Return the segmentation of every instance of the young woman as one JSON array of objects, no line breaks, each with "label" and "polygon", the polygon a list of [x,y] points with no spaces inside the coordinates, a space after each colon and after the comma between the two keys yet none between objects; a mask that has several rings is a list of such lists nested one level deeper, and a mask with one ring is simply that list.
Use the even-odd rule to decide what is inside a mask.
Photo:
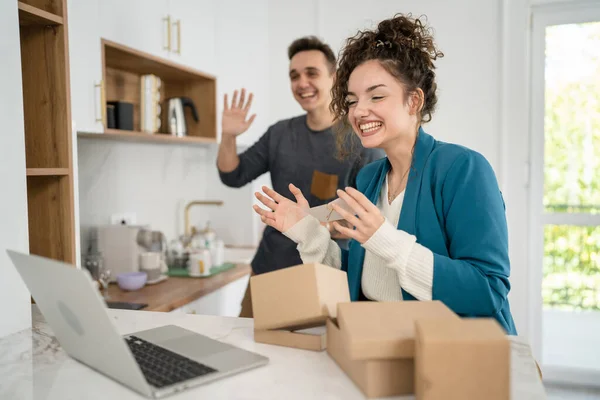
[{"label": "young woman", "polygon": [[[338,190],[338,195],[354,212],[348,212],[335,203],[329,204],[352,228],[333,223],[338,231],[352,238],[348,251],[342,251],[330,238],[328,229],[307,213],[308,203],[299,189],[290,184],[296,203],[265,187],[256,196],[270,210],[254,207],[264,223],[280,231],[297,243],[303,263],[318,262],[347,271],[352,300],[398,301],[403,300],[440,300],[459,315],[467,317],[494,317],[510,335],[516,332],[508,301],[510,265],[508,255],[508,237],[504,203],[493,169],[481,154],[461,146],[437,141],[422,129],[422,124],[430,121],[437,101],[434,60],[443,55],[437,48],[430,30],[420,19],[399,15],[381,22],[375,30],[363,31],[348,39],[342,52],[332,93],[331,107],[338,123],[351,126],[365,148],[382,148],[388,157],[363,167],[357,178],[357,189]],[[343,136],[348,130],[340,129],[338,144],[347,142]],[[340,148],[342,154],[353,150]]]}]

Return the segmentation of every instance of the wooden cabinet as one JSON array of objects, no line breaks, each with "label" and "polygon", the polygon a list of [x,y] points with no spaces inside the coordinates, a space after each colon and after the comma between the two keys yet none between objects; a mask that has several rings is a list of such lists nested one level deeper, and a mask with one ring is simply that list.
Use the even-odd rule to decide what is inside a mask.
[{"label": "wooden cabinet", "polygon": [[72,263],[75,263],[75,251],[72,144],[69,80],[69,62],[67,32],[67,12],[65,0],[26,0],[18,3],[19,12],[24,123],[27,187],[29,235],[30,253]]},{"label": "wooden cabinet", "polygon": [[[150,2],[142,0],[129,0],[125,2],[114,0],[78,0],[70,2],[69,9],[75,21],[70,32],[72,78],[73,118],[80,137],[173,143],[204,145],[216,142],[216,89],[215,78],[210,74],[216,71],[214,52],[214,0],[155,0]],[[161,108],[166,109],[165,98],[181,96],[192,97],[200,115],[200,121],[197,125],[190,120],[191,129],[188,137],[181,138],[164,135],[150,135],[140,132],[140,75],[152,73],[166,80],[167,85],[161,90]],[[115,100],[134,103],[134,131],[107,129],[104,122],[106,102]],[[111,49],[119,48],[129,55],[136,53],[132,65],[119,64],[119,54],[109,50],[109,57],[105,58],[107,45]],[[143,65],[149,59],[150,70]],[[105,135],[90,136],[98,133],[109,133]],[[159,132],[167,130],[164,124]]]},{"label": "wooden cabinet", "polygon": [[[104,135],[90,134],[112,139],[139,140],[150,140],[166,142],[195,143],[214,143],[216,139],[216,81],[215,77],[132,48],[102,39],[103,82],[101,103],[105,105],[110,101],[121,101],[133,104],[133,130],[105,129]],[[141,75],[152,74],[161,78],[160,99],[167,99],[175,97],[188,97],[195,103],[199,118],[198,123],[192,120],[191,115],[187,115],[187,137],[176,137],[162,133],[151,134],[141,133]],[[160,132],[164,132],[167,124],[163,123]]]},{"label": "wooden cabinet", "polygon": [[[78,0],[69,2],[69,10],[71,14],[70,37],[72,78],[73,118],[81,137],[90,136],[85,133],[104,133],[105,129],[102,119],[102,92],[101,83],[108,84],[103,80],[102,39],[144,53],[151,58],[158,58],[183,68],[189,68],[219,78],[218,90],[215,95],[216,109],[213,123],[219,132],[223,95],[244,86],[255,94],[252,110],[258,117],[250,130],[238,138],[238,144],[244,147],[253,144],[264,132],[264,126],[269,125],[269,69],[265,67],[265,60],[269,60],[268,13],[268,0],[256,0],[251,2],[239,0],[156,0],[151,2],[140,0]],[[137,135],[121,132],[120,136],[102,137],[107,139],[144,140],[205,145],[212,142],[174,138],[158,135]],[[216,135],[213,144],[219,139]]]}]

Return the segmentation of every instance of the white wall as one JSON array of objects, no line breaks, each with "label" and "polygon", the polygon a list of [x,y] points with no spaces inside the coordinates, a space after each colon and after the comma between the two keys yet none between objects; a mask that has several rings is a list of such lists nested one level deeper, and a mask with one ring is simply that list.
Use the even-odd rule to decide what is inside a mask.
[{"label": "white wall", "polygon": [[370,3],[368,7],[361,1],[325,0],[304,3],[270,2],[270,13],[277,13],[269,20],[272,74],[271,98],[277,98],[277,102],[271,102],[271,114],[275,119],[299,113],[299,108],[290,95],[287,74],[287,59],[285,49],[294,38],[308,34],[316,34],[329,44],[337,55],[345,39],[353,35],[360,29],[376,27],[376,23],[399,12],[410,12],[414,15],[426,14],[430,23],[434,27],[437,43],[446,56],[437,62],[439,104],[431,123],[424,128],[439,139],[463,144],[483,153],[499,173],[499,97],[500,79],[499,70],[501,58],[500,48],[501,0],[476,1],[470,0],[443,1],[439,0],[380,0]]},{"label": "white wall", "polygon": [[17,2],[0,2],[0,54],[4,55],[0,68],[0,119],[3,123],[3,131],[0,135],[0,181],[3,187],[0,203],[0,314],[1,318],[0,329],[0,337],[31,327],[30,298],[27,289],[6,253],[7,248],[28,253],[28,231],[25,162],[25,155],[20,45],[17,6]]},{"label": "white wall", "polygon": [[[238,137],[238,153],[256,142],[273,122],[270,112],[270,105],[272,101],[269,90],[271,82],[270,76],[273,70],[268,60],[271,50],[269,33],[266,28],[271,18],[270,2],[266,0],[243,1],[239,0],[222,0],[217,2],[217,13],[215,57],[218,64],[218,85],[219,98],[217,111],[220,135],[220,118],[222,111],[224,94],[228,92],[230,101],[234,90],[244,88],[255,95],[250,112],[256,115],[256,119],[248,131]],[[264,225],[253,211],[251,205],[259,202],[254,199],[253,193],[260,190],[262,184],[270,185],[270,174],[265,174],[243,188],[236,189],[227,187],[220,182],[216,166],[216,154],[211,168],[208,172],[210,185],[215,195],[219,196],[226,203],[218,215],[220,228],[217,232],[223,237],[226,243],[238,245],[258,245]],[[237,239],[241,234],[243,239]]]},{"label": "white wall", "polygon": [[293,97],[290,87],[289,74],[289,63],[287,49],[293,40],[303,36],[312,35],[319,35],[319,27],[318,10],[319,0],[303,1],[288,1],[269,0],[268,38],[270,51],[269,58],[269,65],[271,70],[269,82],[270,89],[269,93],[272,100],[269,105],[269,113],[272,121],[280,120],[304,113]]},{"label": "white wall", "polygon": [[509,247],[511,262],[511,281],[512,286],[509,298],[518,332],[530,340],[535,358],[541,359],[541,310],[531,310],[541,297],[541,291],[534,290],[530,284],[531,269],[535,264],[529,261],[529,205],[529,160],[530,156],[529,139],[529,34],[530,0],[504,0],[501,16],[502,24],[502,49],[500,123],[501,151],[500,168],[501,184],[506,205],[509,231]]}]

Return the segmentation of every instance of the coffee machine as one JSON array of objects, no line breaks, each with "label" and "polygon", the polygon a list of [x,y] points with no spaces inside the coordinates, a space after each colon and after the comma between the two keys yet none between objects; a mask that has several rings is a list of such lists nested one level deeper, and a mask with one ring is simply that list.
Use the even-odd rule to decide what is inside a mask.
[{"label": "coffee machine", "polygon": [[97,250],[102,256],[104,268],[110,270],[110,282],[115,282],[117,275],[122,273],[139,271],[139,255],[147,250],[137,242],[139,232],[146,227],[141,226],[123,225],[102,225],[92,229],[90,237],[91,242],[89,247]]}]

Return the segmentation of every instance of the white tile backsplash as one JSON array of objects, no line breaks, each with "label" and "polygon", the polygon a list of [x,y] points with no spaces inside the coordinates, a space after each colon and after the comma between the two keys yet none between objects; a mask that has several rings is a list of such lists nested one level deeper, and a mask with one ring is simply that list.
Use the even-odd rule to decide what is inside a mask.
[{"label": "white tile backsplash", "polygon": [[216,145],[203,147],[193,146],[108,141],[99,139],[80,138],[78,142],[79,188],[82,255],[86,252],[90,227],[110,223],[110,216],[115,213],[132,212],[136,214],[138,224],[148,224],[153,229],[162,230],[170,241],[184,232],[184,207],[190,200],[223,200],[223,207],[201,206],[193,208],[190,213],[190,220],[193,225],[203,226],[209,218],[216,232],[227,244],[242,245],[255,245],[257,241],[255,232],[253,212],[251,208],[254,189],[252,183],[240,189],[227,188],[219,180],[216,165]]}]

